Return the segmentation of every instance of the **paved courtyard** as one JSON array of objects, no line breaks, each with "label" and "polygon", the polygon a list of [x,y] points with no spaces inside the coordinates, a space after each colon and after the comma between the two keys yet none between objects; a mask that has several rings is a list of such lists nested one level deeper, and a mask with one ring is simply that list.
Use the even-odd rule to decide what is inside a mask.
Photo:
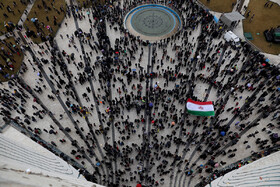
[{"label": "paved courtyard", "polygon": [[[254,153],[276,146],[279,141],[273,142],[273,135],[279,133],[279,70],[272,64],[263,64],[265,58],[243,43],[238,47],[226,42],[223,38],[225,30],[216,25],[213,20],[209,20],[210,14],[204,11],[198,6],[188,1],[171,5],[182,12],[183,30],[169,38],[148,43],[135,37],[124,30],[121,13],[123,8],[129,9],[133,6],[132,1],[121,1],[105,8],[81,9],[71,7],[67,0],[69,11],[52,44],[48,42],[37,45],[32,42],[30,38],[25,38],[24,30],[15,36],[21,40],[21,45],[25,47],[24,63],[19,78],[2,84],[1,89],[2,103],[1,114],[55,146],[85,168],[89,173],[94,174],[97,183],[108,186],[136,186],[139,182],[144,186],[194,186],[208,177],[213,171],[250,156]],[[199,117],[187,114],[185,101],[189,98],[199,101],[213,101],[216,115],[212,117]]]}]

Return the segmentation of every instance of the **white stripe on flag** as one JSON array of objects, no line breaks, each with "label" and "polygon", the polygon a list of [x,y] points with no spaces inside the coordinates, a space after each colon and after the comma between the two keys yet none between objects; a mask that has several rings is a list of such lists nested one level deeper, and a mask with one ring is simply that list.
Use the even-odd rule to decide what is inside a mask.
[{"label": "white stripe on flag", "polygon": [[187,102],[187,108],[188,110],[197,111],[214,111],[214,109],[213,105],[199,105],[189,102]]}]

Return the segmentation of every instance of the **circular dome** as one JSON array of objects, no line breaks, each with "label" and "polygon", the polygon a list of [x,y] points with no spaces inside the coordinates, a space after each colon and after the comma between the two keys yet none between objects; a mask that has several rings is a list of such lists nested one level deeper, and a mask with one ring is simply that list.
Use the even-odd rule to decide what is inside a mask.
[{"label": "circular dome", "polygon": [[169,37],[174,34],[180,29],[181,25],[181,20],[179,16],[175,11],[170,8],[165,6],[152,4],[153,5],[142,5],[135,8],[130,11],[126,16],[124,21],[125,27],[128,31],[134,35],[138,36],[142,39],[147,40],[158,40],[163,39]]}]

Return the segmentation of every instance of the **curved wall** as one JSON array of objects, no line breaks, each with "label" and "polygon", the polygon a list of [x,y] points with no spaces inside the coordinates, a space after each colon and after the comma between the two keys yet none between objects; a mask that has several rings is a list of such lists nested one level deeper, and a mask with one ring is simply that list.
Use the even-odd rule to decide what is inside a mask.
[{"label": "curved wall", "polygon": [[211,185],[208,184],[206,187],[251,187],[264,186],[268,187],[275,186],[280,186],[280,151],[260,159],[242,167],[236,170],[234,170],[221,177],[217,178],[217,179],[211,182]]},{"label": "curved wall", "polygon": [[62,159],[39,145],[13,128],[11,127],[3,133],[0,133],[0,187],[8,186],[45,186],[79,186],[102,187],[100,185],[89,182],[74,168]]}]

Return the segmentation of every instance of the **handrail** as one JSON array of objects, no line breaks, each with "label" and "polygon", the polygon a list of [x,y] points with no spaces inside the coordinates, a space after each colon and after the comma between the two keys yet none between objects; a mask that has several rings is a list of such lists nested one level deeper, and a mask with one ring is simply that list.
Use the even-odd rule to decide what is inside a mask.
[{"label": "handrail", "polygon": [[0,127],[0,133],[4,132],[3,131],[8,125],[6,122],[5,124]]},{"label": "handrail", "polygon": [[208,7],[206,6],[198,0],[194,1],[205,10],[213,11]]}]

